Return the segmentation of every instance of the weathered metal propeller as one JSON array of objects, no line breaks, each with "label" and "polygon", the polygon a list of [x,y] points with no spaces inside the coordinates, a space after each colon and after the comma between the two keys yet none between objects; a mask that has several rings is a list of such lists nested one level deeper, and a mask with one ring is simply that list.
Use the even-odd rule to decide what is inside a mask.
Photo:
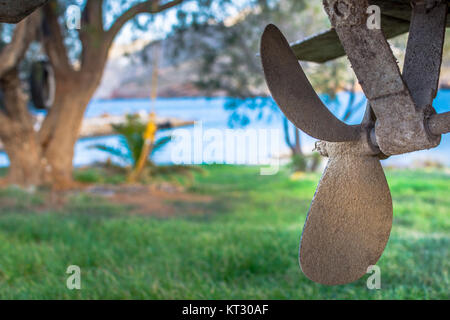
[{"label": "weathered metal propeller", "polygon": [[307,134],[322,141],[317,144],[317,148],[322,155],[330,157],[325,170],[319,183],[306,219],[300,245],[300,265],[306,276],[316,282],[329,285],[345,284],[356,280],[366,274],[369,266],[376,264],[389,240],[393,214],[391,195],[379,160],[387,156],[435,147],[440,143],[440,134],[448,131],[448,114],[436,115],[431,105],[437,91],[447,11],[447,2],[436,2],[433,6],[420,2],[413,7],[404,71],[402,76],[382,30],[369,30],[366,25],[368,0],[324,0],[324,7],[369,101],[364,121],[358,126],[349,126],[339,120],[327,110],[310,84],[287,41],[277,27],[270,25],[265,28],[261,43],[261,57],[266,80],[273,97],[287,118]]},{"label": "weathered metal propeller", "polygon": [[288,119],[295,125],[306,133],[315,138],[328,141],[350,141],[357,140],[360,134],[360,130],[359,126],[350,126],[337,119],[323,104],[312,87],[297,60],[287,41],[277,27],[273,25],[268,25],[262,37],[261,46],[261,54],[266,80],[273,97]]},{"label": "weathered metal propeller", "polygon": [[375,264],[381,255],[389,237],[392,221],[392,202],[388,186],[378,156],[380,150],[370,145],[368,126],[349,126],[339,120],[324,106],[307,79],[287,41],[277,27],[269,25],[262,36],[261,49],[261,56],[266,79],[273,97],[285,115],[299,128],[315,138],[327,141],[320,143],[319,150],[330,158],[311,205],[304,228],[300,248],[300,264],[305,275],[315,282],[331,285],[347,283],[356,280],[366,273],[368,266]]}]

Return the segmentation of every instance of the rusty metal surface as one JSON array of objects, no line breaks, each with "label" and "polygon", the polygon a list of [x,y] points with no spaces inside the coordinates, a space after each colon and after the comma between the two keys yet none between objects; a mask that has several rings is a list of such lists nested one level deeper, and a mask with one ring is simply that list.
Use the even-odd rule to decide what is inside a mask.
[{"label": "rusty metal surface", "polygon": [[450,132],[450,111],[444,113],[431,115],[427,123],[428,124],[428,128],[432,134],[437,135],[445,134]]},{"label": "rusty metal surface", "polygon": [[352,282],[365,275],[370,265],[375,265],[382,253],[388,241],[392,224],[392,202],[390,192],[378,157],[373,154],[367,143],[367,138],[363,138],[359,141],[335,143],[321,142],[319,146],[321,153],[330,157],[327,166],[318,186],[307,217],[303,231],[300,246],[300,263],[302,270],[308,278],[316,282],[327,285],[338,285]]},{"label": "rusty metal surface", "polygon": [[438,88],[441,65],[446,24],[447,10],[447,3],[435,4],[432,6],[422,2],[414,5],[413,9],[409,35],[405,58],[405,64],[403,70],[403,78],[417,107],[423,110],[432,104],[433,100],[436,96]]},{"label": "rusty metal surface", "polygon": [[[345,51],[340,42],[339,38],[334,29],[331,29],[327,31],[290,45],[299,61],[308,61],[322,63],[346,55]],[[402,34],[408,32],[409,28],[409,21],[402,20],[388,16],[382,15],[381,19],[382,29],[386,38],[389,39]]]},{"label": "rusty metal surface", "polygon": [[287,41],[277,27],[273,25],[268,25],[265,30],[261,42],[261,57],[266,80],[273,97],[282,111],[291,122],[306,133],[315,138],[330,141],[351,141],[358,140],[360,135],[360,126],[349,126],[335,117],[323,104],[312,87],[298,62]]},{"label": "rusty metal surface", "polygon": [[[264,33],[261,46],[261,55],[266,79],[273,96],[284,113],[298,128],[315,137],[323,140],[316,145],[320,154],[330,157],[315,194],[303,230],[300,246],[299,261],[304,274],[313,281],[328,285],[337,285],[352,282],[365,275],[369,266],[376,264],[388,241],[392,224],[392,201],[389,189],[379,160],[389,156],[434,147],[440,143],[440,135],[450,131],[450,112],[437,115],[431,105],[436,93],[439,75],[447,10],[447,2],[424,0],[425,7],[417,0],[414,7],[403,78],[396,60],[382,31],[366,27],[368,0],[323,0],[325,8],[369,102],[361,126],[347,126],[335,118],[323,105],[306,77],[287,41],[275,26],[268,26]],[[345,141],[341,138],[347,135],[352,138]]]},{"label": "rusty metal surface", "polygon": [[[369,5],[367,0],[356,1],[344,0],[324,0],[324,6],[332,24],[335,28],[346,51],[353,68],[366,96],[369,100],[377,119],[375,130],[377,142],[382,152],[387,155],[399,154],[436,147],[440,141],[440,137],[429,134],[424,124],[425,118],[430,114],[424,114],[423,110],[418,110],[402,78],[395,58],[381,30],[375,29],[371,30],[366,27],[367,18],[366,9]],[[426,110],[431,114],[433,110]]]}]

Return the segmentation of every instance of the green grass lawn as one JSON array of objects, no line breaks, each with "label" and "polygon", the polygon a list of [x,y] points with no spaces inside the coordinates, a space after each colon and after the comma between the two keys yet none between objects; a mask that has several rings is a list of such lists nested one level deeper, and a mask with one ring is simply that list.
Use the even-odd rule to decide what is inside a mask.
[{"label": "green grass lawn", "polygon": [[[319,174],[307,175],[300,181],[291,181],[286,171],[274,176],[260,176],[257,168],[222,166],[205,167],[204,175],[198,174],[191,188],[192,192],[213,196],[214,202],[197,204],[204,215],[188,215],[192,208],[187,208],[180,203],[172,203],[179,214],[165,219],[128,213],[132,208],[113,205],[105,199],[82,195],[74,195],[64,209],[45,209],[41,192],[30,195],[16,189],[0,190],[0,299],[234,299],[449,299],[450,243],[450,175],[436,171],[388,171],[387,175],[394,201],[394,224],[389,243],[379,263],[382,274],[382,290],[368,290],[366,286],[367,276],[349,285],[329,287],[313,283],[302,274],[298,264],[298,244],[305,217],[318,180]],[[66,287],[66,268],[70,265],[81,266],[82,289],[70,291]]]}]

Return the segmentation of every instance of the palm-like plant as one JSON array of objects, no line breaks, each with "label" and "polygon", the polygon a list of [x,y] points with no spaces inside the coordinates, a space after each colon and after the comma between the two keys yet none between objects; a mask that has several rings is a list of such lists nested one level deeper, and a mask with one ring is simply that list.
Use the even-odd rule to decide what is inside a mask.
[{"label": "palm-like plant", "polygon": [[[139,115],[127,115],[125,123],[112,126],[115,132],[120,135],[119,139],[120,143],[120,147],[116,147],[100,144],[92,146],[92,148],[108,153],[121,159],[134,168],[136,165],[142,151],[144,143],[143,135],[146,129],[146,124],[140,119]],[[155,142],[151,150],[150,157],[158,150],[171,141],[171,136],[165,136],[155,141]],[[153,162],[149,158],[148,161],[149,165],[154,166]]]}]

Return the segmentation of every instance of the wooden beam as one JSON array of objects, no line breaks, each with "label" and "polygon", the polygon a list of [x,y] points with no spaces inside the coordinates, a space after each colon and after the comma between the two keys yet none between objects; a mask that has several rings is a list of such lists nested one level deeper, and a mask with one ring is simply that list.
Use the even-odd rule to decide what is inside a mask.
[{"label": "wooden beam", "polygon": [[[293,44],[291,46],[297,58],[302,61],[307,61],[321,63],[338,58],[346,54],[334,29],[330,29],[330,30]],[[381,19],[382,29],[387,39],[395,37],[409,31],[409,21],[394,18],[383,14]]]},{"label": "wooden beam", "polygon": [[376,5],[380,7],[382,14],[399,19],[404,20],[410,20],[412,7],[411,6],[411,0],[369,0],[369,5]]},{"label": "wooden beam", "polygon": [[[369,0],[369,4],[379,6],[382,14],[399,19],[411,21],[412,9],[411,2],[417,1],[419,0]],[[447,19],[446,27],[450,27],[450,19]],[[450,5],[450,0],[447,0],[447,4]],[[450,13],[448,11],[447,15]]]}]

